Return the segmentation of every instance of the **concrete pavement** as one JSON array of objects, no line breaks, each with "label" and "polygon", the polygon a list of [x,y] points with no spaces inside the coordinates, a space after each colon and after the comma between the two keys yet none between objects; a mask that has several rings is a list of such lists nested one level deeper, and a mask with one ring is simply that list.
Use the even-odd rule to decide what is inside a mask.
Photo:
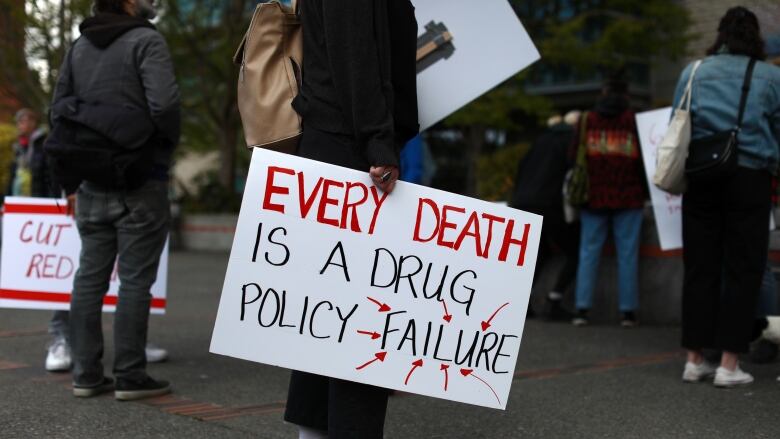
[{"label": "concrete pavement", "polygon": [[[780,372],[780,363],[762,366],[744,364],[744,368],[754,374],[756,381],[751,387],[721,391],[708,384],[687,385],[680,382],[683,360],[678,346],[679,330],[673,327],[640,327],[633,329],[595,325],[584,328],[534,321],[527,324],[507,412],[410,395],[397,395],[390,399],[385,437],[389,438],[780,438],[780,383],[774,380]],[[178,253],[171,254],[168,316],[151,318],[151,341],[170,349],[171,361],[148,367],[153,376],[173,381],[174,395],[143,402],[119,403],[109,396],[83,400],[72,398],[69,374],[48,374],[43,370],[48,312],[0,309],[0,438],[184,437],[193,438],[295,438],[296,430],[282,421],[289,371],[209,354],[208,348],[227,260],[226,254]],[[111,315],[105,315],[107,359],[111,359]]]}]

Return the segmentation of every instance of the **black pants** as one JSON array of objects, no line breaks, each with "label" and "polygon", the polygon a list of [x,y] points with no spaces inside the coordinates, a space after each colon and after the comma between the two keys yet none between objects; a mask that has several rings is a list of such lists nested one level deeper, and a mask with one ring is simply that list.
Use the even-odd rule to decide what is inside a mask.
[{"label": "black pants", "polygon": [[[311,428],[327,431],[329,439],[374,439],[383,437],[383,430],[389,392],[382,388],[301,372],[293,371],[291,377],[286,410],[284,418],[289,422]],[[308,127],[304,131],[299,148],[299,156],[367,172],[370,166],[353,142],[349,137],[324,132]]]},{"label": "black pants", "polygon": [[562,252],[565,259],[564,265],[556,278],[552,291],[564,294],[576,277],[579,256],[580,228],[580,223],[567,224],[565,220],[562,208],[527,206],[518,209],[542,215],[544,219],[534,279],[534,283],[538,282],[540,272],[547,263],[550,257],[557,251]]},{"label": "black pants", "polygon": [[771,177],[769,172],[740,168],[732,177],[713,182],[691,181],[683,200],[683,233],[684,255],[683,323],[682,346],[691,350],[710,348],[736,353],[748,352],[755,311],[767,257],[771,186]]}]

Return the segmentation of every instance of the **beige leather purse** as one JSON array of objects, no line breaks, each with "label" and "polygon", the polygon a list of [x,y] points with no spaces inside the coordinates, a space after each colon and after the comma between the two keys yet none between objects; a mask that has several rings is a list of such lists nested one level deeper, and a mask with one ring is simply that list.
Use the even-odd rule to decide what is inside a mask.
[{"label": "beige leather purse", "polygon": [[298,93],[301,80],[302,52],[302,29],[298,14],[297,0],[292,0],[292,8],[288,8],[277,2],[261,3],[257,5],[249,27],[233,60],[240,68],[238,84],[238,106],[248,147],[260,147],[288,153],[295,153],[302,130],[301,119],[291,104]]}]

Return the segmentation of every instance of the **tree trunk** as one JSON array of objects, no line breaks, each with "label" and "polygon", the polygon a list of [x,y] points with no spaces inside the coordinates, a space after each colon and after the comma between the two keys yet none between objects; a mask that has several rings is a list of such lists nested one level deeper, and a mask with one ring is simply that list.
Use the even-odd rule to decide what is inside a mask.
[{"label": "tree trunk", "polygon": [[478,125],[473,125],[468,128],[466,155],[466,163],[467,167],[466,178],[466,196],[477,197],[477,182],[478,176],[477,167],[477,163],[484,145],[486,130],[484,126]]},{"label": "tree trunk", "polygon": [[222,126],[219,136],[220,142],[220,164],[218,178],[221,185],[231,193],[235,192],[235,173],[237,154],[237,138],[238,130],[227,123]]}]

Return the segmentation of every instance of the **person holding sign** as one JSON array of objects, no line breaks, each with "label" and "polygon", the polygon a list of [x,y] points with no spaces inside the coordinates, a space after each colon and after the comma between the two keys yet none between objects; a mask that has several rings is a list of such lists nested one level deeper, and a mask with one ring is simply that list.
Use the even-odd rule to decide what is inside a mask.
[{"label": "person holding sign", "polygon": [[[375,185],[387,193],[391,193],[399,176],[399,152],[402,146],[418,133],[416,82],[416,51],[417,25],[413,7],[409,0],[305,0],[300,5],[304,50],[303,81],[300,94],[292,104],[302,117],[304,128],[298,152],[302,157],[369,172]],[[354,438],[369,439],[382,437],[388,394],[387,390],[366,385],[294,371],[291,377],[285,420],[300,426],[302,438]]]}]

